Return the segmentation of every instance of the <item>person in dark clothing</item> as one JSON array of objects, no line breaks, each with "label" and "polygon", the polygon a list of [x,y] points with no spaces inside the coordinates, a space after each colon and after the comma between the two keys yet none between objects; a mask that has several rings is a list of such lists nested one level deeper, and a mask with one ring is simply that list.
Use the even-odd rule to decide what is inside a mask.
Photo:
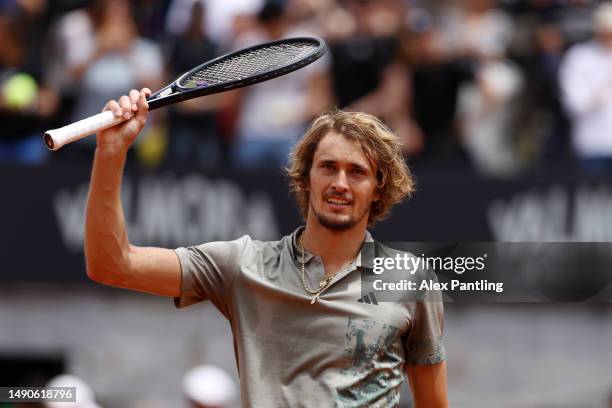
[{"label": "person in dark clothing", "polygon": [[42,57],[42,29],[29,29],[36,16],[28,13],[16,5],[0,4],[0,122],[4,128],[0,140],[0,161],[33,164],[41,163],[46,156],[46,150],[40,142],[39,136],[45,127],[50,125],[58,108],[57,92],[45,84],[45,75]]},{"label": "person in dark clothing", "polygon": [[[169,142],[168,162],[176,165],[187,161],[195,163],[204,170],[212,170],[223,164],[227,149],[217,132],[215,121],[216,109],[222,96],[214,95],[201,99],[189,101],[171,107],[170,112],[169,131],[170,135]],[[172,44],[169,59],[171,76],[177,76],[219,55],[218,46],[206,33],[203,16],[205,12],[203,1],[194,1],[189,22],[181,35],[171,40]]]},{"label": "person in dark clothing", "polygon": [[458,98],[461,85],[474,80],[474,66],[466,61],[452,57],[444,47],[441,33],[433,24],[419,31],[404,34],[402,51],[399,58],[407,68],[406,73],[409,78],[409,84],[411,91],[411,103],[413,119],[423,132],[425,142],[423,157],[428,158],[455,157],[460,151],[458,129],[456,118]]}]

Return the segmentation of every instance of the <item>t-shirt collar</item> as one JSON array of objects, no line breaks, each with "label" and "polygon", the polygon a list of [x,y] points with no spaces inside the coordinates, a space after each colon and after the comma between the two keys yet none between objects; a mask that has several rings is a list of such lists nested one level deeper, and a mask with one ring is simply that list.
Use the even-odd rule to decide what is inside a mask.
[{"label": "t-shirt collar", "polygon": [[[299,226],[291,235],[291,240],[292,244],[291,247],[292,257],[299,262],[301,259],[301,254],[302,254],[298,239],[301,234],[305,230],[305,226]],[[304,250],[304,262],[307,263],[314,257],[314,255]],[[375,242],[372,236],[368,230],[366,230],[364,242]],[[361,248],[357,257],[356,264],[357,267],[361,266]]]}]

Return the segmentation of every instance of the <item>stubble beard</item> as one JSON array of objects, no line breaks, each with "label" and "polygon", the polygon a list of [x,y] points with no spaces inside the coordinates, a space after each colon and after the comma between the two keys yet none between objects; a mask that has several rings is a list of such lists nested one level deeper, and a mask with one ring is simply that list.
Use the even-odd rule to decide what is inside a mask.
[{"label": "stubble beard", "polygon": [[360,217],[357,218],[349,216],[347,219],[339,221],[334,220],[321,213],[316,211],[314,206],[311,202],[309,211],[312,211],[320,225],[334,232],[343,232],[349,230],[362,221],[364,217],[368,216],[370,211],[371,205],[367,207]]}]

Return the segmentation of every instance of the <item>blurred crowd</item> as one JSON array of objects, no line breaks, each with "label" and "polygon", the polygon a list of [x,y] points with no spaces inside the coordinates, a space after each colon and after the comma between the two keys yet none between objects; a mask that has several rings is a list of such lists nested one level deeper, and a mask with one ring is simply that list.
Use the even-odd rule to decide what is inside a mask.
[{"label": "blurred crowd", "polygon": [[[230,408],[236,406],[239,395],[235,380],[225,371],[215,365],[202,364],[191,368],[185,373],[181,381],[182,402],[179,406],[187,408]],[[103,408],[104,406],[98,404],[96,394],[90,385],[81,378],[71,374],[59,374],[50,379],[44,386],[48,389],[57,389],[61,399],[74,400],[70,402],[52,400],[40,404],[34,403],[35,407],[48,408]],[[150,396],[129,402],[125,406],[132,408],[160,408],[167,407],[168,401],[164,402],[157,397],[149,395]],[[112,406],[109,402],[106,406]]]},{"label": "blurred crowd", "polygon": [[[586,171],[600,174],[612,169],[612,5],[596,0],[243,0],[222,1],[204,0],[0,0],[0,162],[39,164],[55,159],[42,145],[41,132],[99,112],[106,102],[133,88],[148,87],[155,90],[187,70],[215,56],[250,45],[286,37],[310,35],[324,37],[330,50],[322,60],[287,76],[236,91],[198,99],[155,111],[133,150],[136,162],[148,167],[194,165],[208,172],[232,167],[241,170],[278,169],[285,163],[290,147],[319,112],[336,107],[369,112],[382,118],[402,139],[406,158],[412,164],[465,170],[489,176],[513,176],[554,163],[574,163]],[[62,158],[90,160],[96,141],[87,139],[65,148]]]}]

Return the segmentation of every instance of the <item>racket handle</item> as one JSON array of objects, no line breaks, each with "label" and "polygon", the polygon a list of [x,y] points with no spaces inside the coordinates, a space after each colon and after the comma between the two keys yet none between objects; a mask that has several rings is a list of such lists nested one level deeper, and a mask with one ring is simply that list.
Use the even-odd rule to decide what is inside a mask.
[{"label": "racket handle", "polygon": [[105,111],[101,113],[60,128],[46,131],[44,135],[44,140],[47,147],[51,150],[55,151],[65,145],[81,139],[105,129],[109,128],[125,121],[124,117],[119,117],[115,115],[110,111]]}]

